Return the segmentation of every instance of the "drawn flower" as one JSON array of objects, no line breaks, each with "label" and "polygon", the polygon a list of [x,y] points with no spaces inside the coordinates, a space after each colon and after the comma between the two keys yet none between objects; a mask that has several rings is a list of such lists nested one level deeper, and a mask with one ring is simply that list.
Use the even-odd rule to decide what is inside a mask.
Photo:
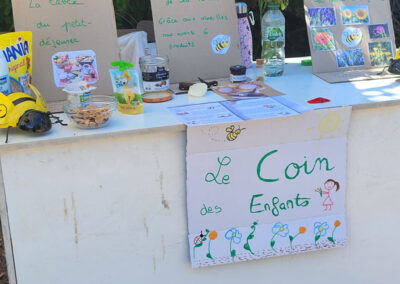
[{"label": "drawn flower", "polygon": [[317,33],[314,37],[314,41],[324,46],[330,43],[331,40],[331,36],[326,32],[320,32],[322,33]]},{"label": "drawn flower", "polygon": [[322,188],[320,187],[318,188],[317,189],[316,187],[315,192],[318,192],[322,198]]},{"label": "drawn flower", "polygon": [[334,228],[332,232],[332,235],[331,236],[327,238],[327,240],[334,244],[335,244],[334,235],[335,231],[339,226],[340,228],[341,223],[340,220],[336,220],[334,223]]},{"label": "drawn flower", "polygon": [[327,232],[328,228],[329,230],[329,224],[328,226],[327,222],[319,223],[321,222],[316,222],[314,225],[314,234],[316,235],[325,236]]},{"label": "drawn flower", "polygon": [[286,237],[289,233],[289,229],[287,224],[283,224],[279,222],[277,223],[275,223],[272,229],[272,233],[275,235],[278,235],[282,237]]},{"label": "drawn flower", "polygon": [[368,15],[367,11],[363,10],[365,9],[359,8],[356,12],[355,14],[358,19],[361,20],[365,20],[368,16]]},{"label": "drawn flower", "polygon": [[232,249],[232,242],[236,244],[239,244],[241,241],[242,235],[239,230],[235,228],[232,228],[226,232],[225,237],[226,239],[230,241],[230,253],[232,258],[234,258],[236,255],[236,250]]},{"label": "drawn flower", "polygon": [[320,222],[316,222],[315,224],[314,222],[314,227],[315,241],[315,245],[317,248],[317,242],[321,237],[326,235],[328,228],[329,230],[329,226],[326,221],[322,223]]},{"label": "drawn flower", "polygon": [[238,229],[234,228],[232,228],[226,232],[225,237],[228,240],[233,241],[233,243],[238,244],[240,244],[242,236],[242,235]]},{"label": "drawn flower", "polygon": [[214,230],[215,231],[211,231],[209,234],[209,238],[210,240],[214,240],[218,237],[218,233]]},{"label": "drawn flower", "polygon": [[215,231],[211,231],[208,235],[209,240],[208,245],[208,252],[206,256],[207,256],[207,258],[213,259],[212,255],[211,257],[211,252],[210,248],[211,250],[210,244],[211,246],[211,241],[216,239],[218,237],[218,233],[214,230]]},{"label": "drawn flower", "polygon": [[290,244],[291,249],[293,249],[292,244],[295,238],[296,239],[300,234],[304,234],[306,231],[306,227],[302,226],[300,226],[298,232],[295,236],[291,236],[291,235],[289,236]]},{"label": "drawn flower", "polygon": [[347,9],[343,11],[342,15],[346,18],[350,19],[352,16],[352,12],[348,9]]},{"label": "drawn flower", "polygon": [[272,228],[272,230],[273,236],[270,242],[270,246],[276,253],[276,251],[274,248],[276,241],[274,240],[277,235],[281,237],[286,237],[289,233],[289,229],[287,224],[285,224],[278,222],[277,224],[276,222]]}]

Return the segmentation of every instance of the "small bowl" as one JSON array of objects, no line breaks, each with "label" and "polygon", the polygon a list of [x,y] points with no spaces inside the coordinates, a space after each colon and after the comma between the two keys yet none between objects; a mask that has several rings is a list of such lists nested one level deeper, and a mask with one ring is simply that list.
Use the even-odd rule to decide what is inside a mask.
[{"label": "small bowl", "polygon": [[108,96],[91,96],[88,101],[72,105],[68,105],[64,107],[64,111],[67,115],[70,120],[76,127],[84,129],[94,129],[103,127],[107,125],[112,115],[116,108],[116,102],[114,97]]}]

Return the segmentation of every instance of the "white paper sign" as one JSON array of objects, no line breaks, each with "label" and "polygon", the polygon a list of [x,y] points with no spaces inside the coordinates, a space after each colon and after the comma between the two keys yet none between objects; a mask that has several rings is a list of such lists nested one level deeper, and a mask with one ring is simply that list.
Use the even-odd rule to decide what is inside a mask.
[{"label": "white paper sign", "polygon": [[194,127],[188,128],[187,167],[187,199],[190,255],[193,267],[208,266],[345,246],[346,242],[346,222],[345,213],[347,136],[351,107],[343,108],[318,110],[295,116],[242,122]]}]

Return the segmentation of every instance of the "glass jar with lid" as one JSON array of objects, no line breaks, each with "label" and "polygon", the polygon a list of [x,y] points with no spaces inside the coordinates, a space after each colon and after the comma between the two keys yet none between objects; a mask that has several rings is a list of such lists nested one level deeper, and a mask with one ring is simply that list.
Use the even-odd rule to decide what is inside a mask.
[{"label": "glass jar with lid", "polygon": [[141,72],[142,72],[143,86],[145,92],[156,92],[168,90],[170,85],[169,74],[169,61],[168,57],[164,56],[144,56],[140,57],[139,61]]}]

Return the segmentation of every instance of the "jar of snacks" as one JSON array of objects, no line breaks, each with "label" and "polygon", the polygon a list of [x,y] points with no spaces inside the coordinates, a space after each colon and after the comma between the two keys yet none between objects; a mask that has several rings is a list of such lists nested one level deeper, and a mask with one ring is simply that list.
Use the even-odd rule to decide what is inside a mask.
[{"label": "jar of snacks", "polygon": [[164,56],[144,56],[140,57],[139,61],[141,72],[142,72],[143,86],[145,92],[154,92],[165,91],[169,89],[170,82],[169,79],[169,61],[168,57]]}]

